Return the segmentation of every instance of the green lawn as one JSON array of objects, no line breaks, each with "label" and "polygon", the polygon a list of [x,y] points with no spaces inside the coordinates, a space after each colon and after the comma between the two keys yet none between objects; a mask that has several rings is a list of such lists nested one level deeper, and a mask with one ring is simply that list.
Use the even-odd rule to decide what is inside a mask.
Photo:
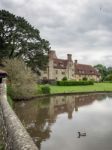
[{"label": "green lawn", "polygon": [[51,86],[50,84],[51,92],[52,93],[62,93],[67,92],[65,93],[70,92],[81,92],[96,91],[112,91],[112,83],[95,83],[94,85],[82,86]]}]

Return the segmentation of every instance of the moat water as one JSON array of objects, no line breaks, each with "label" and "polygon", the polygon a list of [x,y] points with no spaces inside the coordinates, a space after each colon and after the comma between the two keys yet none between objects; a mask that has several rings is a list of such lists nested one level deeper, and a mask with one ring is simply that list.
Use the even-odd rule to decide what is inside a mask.
[{"label": "moat water", "polygon": [[[61,96],[57,96],[48,98],[34,99],[36,100],[26,101],[16,102],[15,105],[15,110],[18,116],[29,133],[40,150],[112,150],[112,95],[110,94],[89,94],[87,95],[77,95]],[[84,136],[81,135],[84,134]]]}]

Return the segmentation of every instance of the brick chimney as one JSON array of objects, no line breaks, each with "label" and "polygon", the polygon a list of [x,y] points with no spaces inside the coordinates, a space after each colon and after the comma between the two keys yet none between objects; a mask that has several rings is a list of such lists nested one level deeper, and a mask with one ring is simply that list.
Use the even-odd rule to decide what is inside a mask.
[{"label": "brick chimney", "polygon": [[72,54],[67,54],[67,59],[70,61],[72,61]]},{"label": "brick chimney", "polygon": [[49,51],[49,57],[50,59],[57,58],[56,54],[54,50],[50,50],[52,51]]}]

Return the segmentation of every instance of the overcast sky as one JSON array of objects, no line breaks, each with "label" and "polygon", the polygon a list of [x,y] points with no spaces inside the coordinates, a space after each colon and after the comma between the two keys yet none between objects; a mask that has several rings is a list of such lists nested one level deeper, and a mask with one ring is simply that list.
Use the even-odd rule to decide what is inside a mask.
[{"label": "overcast sky", "polygon": [[93,64],[101,63],[105,65],[111,65],[112,61],[112,0],[0,0],[0,9],[5,9],[19,16],[23,16],[34,26],[39,29],[42,37],[49,41],[53,50],[56,50],[57,54],[60,58],[66,58],[66,53],[71,53],[73,56],[73,60],[77,58],[80,63],[90,64],[95,65]]}]

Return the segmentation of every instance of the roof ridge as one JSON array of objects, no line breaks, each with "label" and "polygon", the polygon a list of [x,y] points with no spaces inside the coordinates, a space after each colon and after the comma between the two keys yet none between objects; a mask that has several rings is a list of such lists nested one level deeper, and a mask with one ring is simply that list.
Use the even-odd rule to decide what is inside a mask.
[{"label": "roof ridge", "polygon": [[76,65],[78,65],[89,66],[94,67],[91,65],[85,64],[81,64],[77,63]]}]

